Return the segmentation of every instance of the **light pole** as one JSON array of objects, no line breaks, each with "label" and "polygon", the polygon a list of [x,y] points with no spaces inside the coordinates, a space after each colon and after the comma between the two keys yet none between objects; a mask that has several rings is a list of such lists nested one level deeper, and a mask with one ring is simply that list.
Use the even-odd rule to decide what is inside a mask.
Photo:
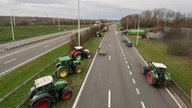
[{"label": "light pole", "polygon": [[79,0],[78,1],[78,44],[80,47],[80,5]]},{"label": "light pole", "polygon": [[60,19],[58,17],[58,29],[60,33]]},{"label": "light pole", "polygon": [[137,35],[136,46],[138,46],[139,33],[140,25],[140,16],[139,14],[138,21],[138,26]]},{"label": "light pole", "polygon": [[11,10],[10,15],[11,27],[12,35],[12,39],[15,40],[14,32],[13,23],[13,15],[12,17],[13,12]]}]

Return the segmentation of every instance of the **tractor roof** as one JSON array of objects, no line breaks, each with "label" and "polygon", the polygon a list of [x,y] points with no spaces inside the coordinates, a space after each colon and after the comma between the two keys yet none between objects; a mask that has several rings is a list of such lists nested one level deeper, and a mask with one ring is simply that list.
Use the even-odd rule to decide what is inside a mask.
[{"label": "tractor roof", "polygon": [[35,87],[38,88],[46,85],[52,82],[53,82],[53,80],[52,76],[45,76],[43,77],[42,77],[38,79],[35,80]]},{"label": "tractor roof", "polygon": [[67,61],[72,59],[68,56],[62,56],[64,57],[59,57],[59,61]]},{"label": "tractor roof", "polygon": [[75,46],[77,47],[73,47],[78,50],[80,49],[83,49],[83,47],[81,46]]},{"label": "tractor roof", "polygon": [[162,68],[168,68],[162,63],[158,63],[152,62],[152,63],[155,67]]}]

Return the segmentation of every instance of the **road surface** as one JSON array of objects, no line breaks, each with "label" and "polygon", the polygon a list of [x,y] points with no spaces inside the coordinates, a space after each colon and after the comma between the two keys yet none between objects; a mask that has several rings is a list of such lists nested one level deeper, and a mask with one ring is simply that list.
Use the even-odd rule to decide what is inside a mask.
[{"label": "road surface", "polygon": [[162,88],[157,88],[149,85],[146,80],[145,76],[140,73],[141,67],[146,65],[134,48],[126,47],[126,45],[121,42],[121,34],[115,31],[115,25],[112,25],[106,33],[101,44],[100,48],[106,50],[106,56],[101,56],[97,55],[88,73],[84,83],[83,83],[78,95],[73,105],[73,108],[180,108],[180,105],[177,104],[167,91],[166,89]]},{"label": "road surface", "polygon": [[[66,31],[65,34],[61,33],[56,33],[48,36],[52,37],[55,35],[61,35],[61,36],[53,38],[43,41],[38,42],[33,44],[25,45],[24,46],[13,49],[6,51],[0,53],[0,77],[23,65],[51,51],[57,48],[58,47],[63,45],[71,40],[71,35],[70,30],[69,34],[66,35]],[[23,42],[28,41],[26,42],[31,42],[35,40],[43,39],[47,36],[42,36],[44,37],[39,37],[25,40],[12,43],[4,44],[0,46],[3,47],[7,46],[20,44]],[[72,32],[74,33],[77,31],[75,30]],[[82,31],[86,29],[88,29],[86,28],[84,29],[82,29]]]}]

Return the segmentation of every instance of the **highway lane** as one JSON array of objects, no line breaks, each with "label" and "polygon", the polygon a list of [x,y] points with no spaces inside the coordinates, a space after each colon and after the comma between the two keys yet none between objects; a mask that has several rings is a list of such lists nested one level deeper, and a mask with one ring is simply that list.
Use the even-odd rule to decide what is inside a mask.
[{"label": "highway lane", "polygon": [[0,53],[0,74],[1,76],[9,72],[10,72],[15,69],[24,64],[33,60],[38,57],[43,55],[52,50],[64,44],[70,40],[70,34],[67,34],[69,35],[59,37],[52,39],[40,42],[34,44],[26,45],[26,46],[15,49],[2,53]]},{"label": "highway lane", "polygon": [[101,44],[100,48],[106,50],[107,54],[106,56],[101,56],[97,55],[91,69],[88,73],[89,73],[85,81],[86,81],[80,91],[74,103],[73,108],[180,108],[169,94],[164,88],[157,88],[149,85],[145,77],[140,73],[141,67],[146,65],[143,60],[142,60],[134,49],[135,48],[129,48],[124,45],[121,41],[121,37],[119,33],[115,32],[113,24],[106,33]]}]

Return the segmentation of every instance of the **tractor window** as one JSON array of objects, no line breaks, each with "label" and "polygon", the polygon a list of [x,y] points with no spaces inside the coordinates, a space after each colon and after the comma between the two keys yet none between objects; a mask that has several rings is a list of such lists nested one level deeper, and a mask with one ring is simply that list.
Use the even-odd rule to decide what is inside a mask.
[{"label": "tractor window", "polygon": [[66,65],[66,61],[62,61],[62,66],[65,66]]},{"label": "tractor window", "polygon": [[165,68],[158,68],[159,72],[159,73],[164,74],[166,70]]}]

